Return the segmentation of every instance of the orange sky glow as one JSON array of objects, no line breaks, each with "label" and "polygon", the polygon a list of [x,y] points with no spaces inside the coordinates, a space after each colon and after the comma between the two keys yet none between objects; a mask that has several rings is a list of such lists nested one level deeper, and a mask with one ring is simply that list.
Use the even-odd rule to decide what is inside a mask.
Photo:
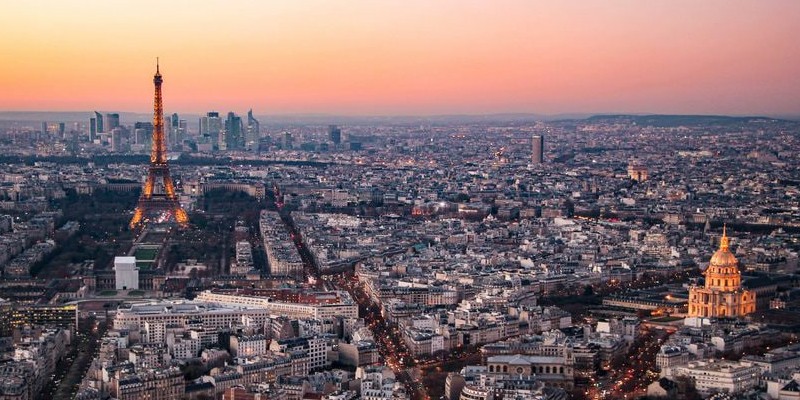
[{"label": "orange sky glow", "polygon": [[800,1],[794,0],[607,0],[483,0],[296,0],[282,1],[194,0],[68,1],[7,0],[0,15],[0,110],[35,110],[50,111],[107,110],[147,112],[152,108],[152,78],[156,56],[160,57],[167,112],[244,111],[252,107],[257,114],[320,113],[347,115],[429,115],[433,114],[650,112],[663,113],[800,115]]}]

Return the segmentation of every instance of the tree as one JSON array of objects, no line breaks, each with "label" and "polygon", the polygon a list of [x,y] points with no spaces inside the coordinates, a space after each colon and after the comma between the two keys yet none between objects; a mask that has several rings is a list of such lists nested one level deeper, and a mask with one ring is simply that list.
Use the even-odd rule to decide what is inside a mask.
[{"label": "tree", "polygon": [[610,360],[609,365],[611,370],[618,370],[622,368],[625,364],[627,360],[627,359],[626,355],[622,353],[617,353],[619,354],[614,355],[612,359]]}]

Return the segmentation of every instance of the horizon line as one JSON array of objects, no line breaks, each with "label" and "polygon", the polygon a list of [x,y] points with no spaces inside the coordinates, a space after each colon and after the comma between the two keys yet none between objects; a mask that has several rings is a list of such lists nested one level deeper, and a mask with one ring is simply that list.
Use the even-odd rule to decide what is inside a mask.
[{"label": "horizon line", "polygon": [[[322,117],[345,118],[430,118],[453,117],[493,117],[510,116],[552,118],[571,116],[591,117],[596,116],[678,116],[711,117],[756,118],[787,119],[800,119],[800,110],[796,114],[776,113],[711,113],[639,112],[610,111],[596,112],[566,112],[552,113],[518,112],[511,111],[507,112],[475,113],[466,112],[456,113],[414,114],[410,113],[400,114],[356,114],[318,112],[276,113],[253,113],[254,115],[280,117]],[[143,112],[123,110],[111,110],[94,109],[92,110],[0,110],[0,114],[25,113],[62,113],[66,114],[91,113],[95,112],[152,115],[152,112]],[[234,111],[218,111],[213,109],[205,111],[195,111],[175,112],[178,114],[203,115],[209,112],[217,112],[221,114]]]}]

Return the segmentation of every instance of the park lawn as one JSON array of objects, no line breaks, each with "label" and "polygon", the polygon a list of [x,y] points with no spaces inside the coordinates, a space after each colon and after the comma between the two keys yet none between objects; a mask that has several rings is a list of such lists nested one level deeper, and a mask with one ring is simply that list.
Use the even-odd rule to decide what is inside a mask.
[{"label": "park lawn", "polygon": [[138,248],[134,254],[137,260],[150,261],[155,259],[158,252],[158,249],[142,248]]}]

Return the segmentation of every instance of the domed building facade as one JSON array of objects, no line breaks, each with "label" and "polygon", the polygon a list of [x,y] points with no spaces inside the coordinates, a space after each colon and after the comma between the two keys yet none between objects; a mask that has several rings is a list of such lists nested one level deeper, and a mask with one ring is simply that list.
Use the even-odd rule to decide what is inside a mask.
[{"label": "domed building facade", "polygon": [[736,257],[730,252],[729,243],[725,228],[723,228],[723,235],[720,241],[720,247],[711,258],[709,266],[705,271],[705,283],[704,287],[692,286],[689,291],[689,305],[688,313],[690,317],[717,318],[732,318],[744,316],[755,311],[756,305],[756,293],[741,288],[741,275]]}]

